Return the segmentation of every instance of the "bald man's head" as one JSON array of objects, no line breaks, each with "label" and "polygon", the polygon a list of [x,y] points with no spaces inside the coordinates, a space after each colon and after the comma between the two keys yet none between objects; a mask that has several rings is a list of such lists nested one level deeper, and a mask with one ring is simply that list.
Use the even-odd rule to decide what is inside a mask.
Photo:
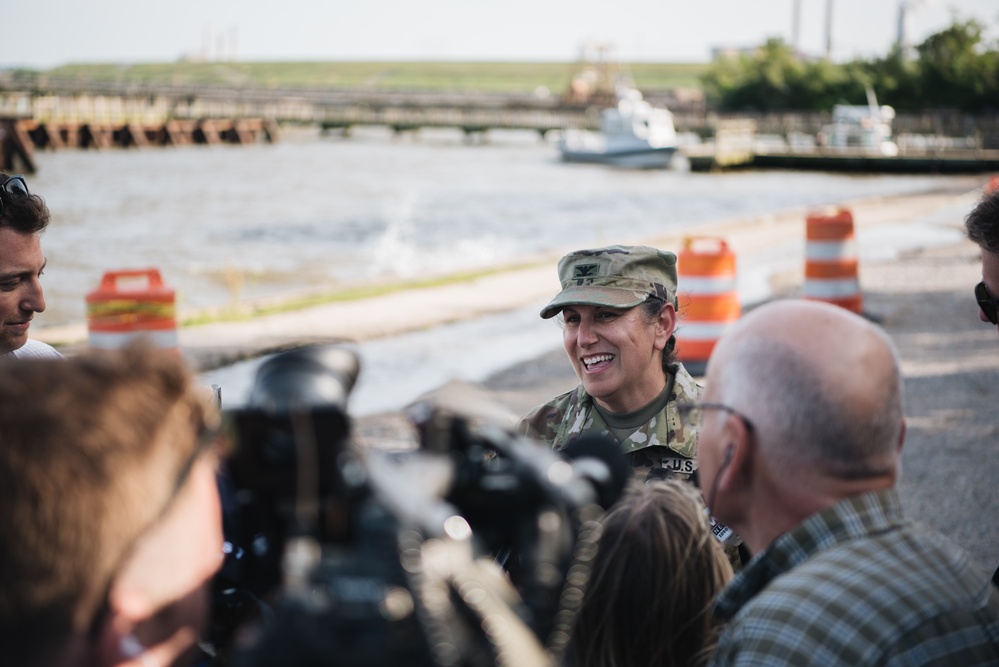
[{"label": "bald man's head", "polygon": [[711,400],[723,402],[743,412],[754,424],[763,454],[775,469],[790,473],[812,470],[822,475],[844,479],[860,479],[897,473],[899,442],[903,432],[903,388],[894,345],[880,328],[841,308],[814,301],[788,300],[763,305],[742,318],[717,345],[709,364],[707,380]]}]

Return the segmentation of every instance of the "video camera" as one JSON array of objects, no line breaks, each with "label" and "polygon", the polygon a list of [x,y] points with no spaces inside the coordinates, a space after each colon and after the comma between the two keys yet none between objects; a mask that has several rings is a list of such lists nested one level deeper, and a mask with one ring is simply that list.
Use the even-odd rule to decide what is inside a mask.
[{"label": "video camera", "polygon": [[217,578],[213,636],[217,663],[253,667],[280,665],[532,666],[561,664],[589,573],[598,519],[622,492],[631,469],[603,439],[579,439],[563,457],[492,422],[489,403],[470,398],[467,389],[443,391],[410,407],[409,414],[420,440],[413,451],[391,453],[359,446],[352,438],[346,403],[360,369],[357,353],[345,346],[319,346],[278,354],[260,366],[246,408],[222,412],[232,448],[221,484],[228,556]]}]

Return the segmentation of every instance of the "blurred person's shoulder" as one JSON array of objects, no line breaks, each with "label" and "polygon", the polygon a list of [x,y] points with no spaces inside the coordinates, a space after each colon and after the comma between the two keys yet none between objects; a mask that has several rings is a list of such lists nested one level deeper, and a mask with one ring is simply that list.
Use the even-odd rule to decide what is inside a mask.
[{"label": "blurred person's shoulder", "polygon": [[518,432],[533,439],[543,441],[550,445],[554,443],[561,425],[568,415],[579,411],[581,404],[587,402],[582,400],[586,392],[580,385],[575,388],[554,397],[525,414],[521,419],[518,428]]},{"label": "blurred person's shoulder", "polygon": [[28,339],[23,346],[9,353],[9,356],[18,359],[63,359],[65,358],[61,353],[51,346],[43,342],[32,339]]}]

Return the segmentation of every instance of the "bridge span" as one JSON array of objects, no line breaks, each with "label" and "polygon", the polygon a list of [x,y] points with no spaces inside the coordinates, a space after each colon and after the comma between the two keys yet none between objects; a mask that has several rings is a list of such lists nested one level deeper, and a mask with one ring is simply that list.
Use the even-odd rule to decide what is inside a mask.
[{"label": "bridge span", "polygon": [[121,122],[210,119],[262,118],[276,123],[301,123],[340,127],[356,125],[383,125],[403,130],[420,127],[453,127],[474,132],[491,129],[526,129],[544,132],[554,129],[597,127],[599,112],[591,106],[563,104],[559,98],[524,95],[469,93],[392,92],[360,90],[247,89],[200,86],[146,86],[106,84],[42,78],[32,86],[0,79],[0,116],[31,117],[38,121],[79,119]]},{"label": "bridge span", "polygon": [[327,91],[291,89],[253,89],[188,86],[149,86],[106,84],[42,78],[26,82],[0,78],[0,140],[4,168],[13,168],[17,162],[28,172],[34,169],[32,149],[91,148],[225,142],[274,141],[281,124],[305,124],[346,132],[354,126],[379,125],[400,132],[429,128],[457,128],[470,137],[496,129],[532,130],[542,136],[549,131],[570,128],[597,128],[600,108],[563,104],[558,98],[472,93],[389,92],[360,90]]}]

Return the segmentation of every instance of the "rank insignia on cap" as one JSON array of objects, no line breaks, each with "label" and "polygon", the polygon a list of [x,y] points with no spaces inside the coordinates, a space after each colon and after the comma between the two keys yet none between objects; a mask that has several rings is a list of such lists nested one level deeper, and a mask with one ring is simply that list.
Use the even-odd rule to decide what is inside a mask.
[{"label": "rank insignia on cap", "polygon": [[573,278],[578,280],[583,279],[592,278],[598,275],[599,269],[599,264],[578,264],[573,267]]}]

